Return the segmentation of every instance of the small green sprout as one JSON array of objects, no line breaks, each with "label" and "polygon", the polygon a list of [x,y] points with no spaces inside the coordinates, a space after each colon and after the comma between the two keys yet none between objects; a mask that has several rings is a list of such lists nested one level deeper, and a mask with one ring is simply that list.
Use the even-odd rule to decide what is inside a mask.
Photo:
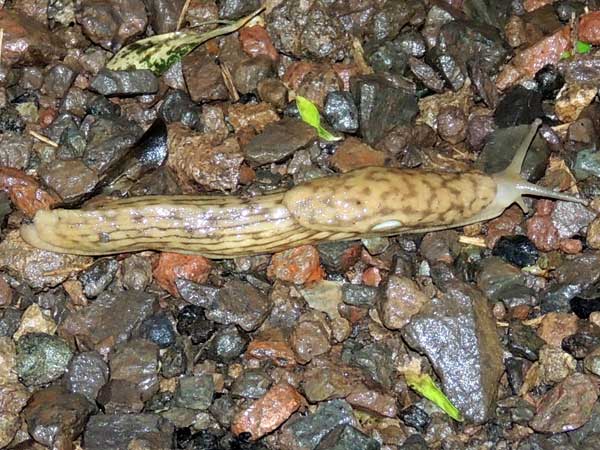
[{"label": "small green sprout", "polygon": [[296,96],[296,103],[302,120],[309,125],[316,129],[319,137],[327,141],[337,141],[342,139],[342,137],[336,136],[331,133],[321,126],[321,119],[320,114],[316,106],[311,101],[304,97],[300,96]]},{"label": "small green sprout", "polygon": [[420,373],[412,371],[408,371],[404,373],[407,385],[421,395],[434,403],[453,419],[462,423],[463,419],[461,413],[448,399],[445,395],[436,385],[430,375],[424,373]]}]

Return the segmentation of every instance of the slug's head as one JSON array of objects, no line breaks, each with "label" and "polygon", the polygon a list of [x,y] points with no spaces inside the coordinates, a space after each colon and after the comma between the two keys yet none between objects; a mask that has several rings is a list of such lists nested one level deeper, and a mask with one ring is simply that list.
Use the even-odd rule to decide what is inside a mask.
[{"label": "slug's head", "polygon": [[578,198],[572,195],[556,192],[550,189],[529,182],[521,177],[521,169],[527,152],[530,145],[534,138],[541,123],[541,119],[536,119],[532,124],[526,137],[519,147],[513,159],[508,167],[504,170],[491,176],[497,184],[497,192],[495,202],[497,205],[501,205],[505,208],[516,202],[527,214],[528,209],[522,198],[523,195],[530,195],[567,201],[576,202],[584,205],[588,204],[586,200]]}]

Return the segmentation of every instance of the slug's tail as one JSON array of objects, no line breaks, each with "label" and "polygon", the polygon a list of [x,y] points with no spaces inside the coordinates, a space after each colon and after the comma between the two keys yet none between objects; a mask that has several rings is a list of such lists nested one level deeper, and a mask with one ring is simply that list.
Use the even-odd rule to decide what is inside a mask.
[{"label": "slug's tail", "polygon": [[524,159],[542,121],[537,118],[532,124],[527,135],[519,147],[513,159],[507,168],[493,176],[496,180],[498,184],[498,188],[506,198],[511,200],[516,203],[527,213],[528,209],[523,200],[522,195],[529,195],[567,201],[579,203],[585,205],[589,204],[586,200],[577,197],[573,195],[557,192],[545,187],[528,182],[521,177],[521,171]]}]

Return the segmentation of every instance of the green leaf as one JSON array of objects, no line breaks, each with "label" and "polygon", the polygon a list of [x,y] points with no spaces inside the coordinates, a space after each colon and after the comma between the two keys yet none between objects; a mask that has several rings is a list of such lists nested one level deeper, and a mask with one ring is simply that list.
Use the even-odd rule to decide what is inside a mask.
[{"label": "green leaf", "polygon": [[407,384],[414,390],[421,395],[434,403],[455,420],[461,422],[463,421],[461,413],[448,399],[445,395],[436,385],[431,377],[427,374],[423,374],[411,371],[404,373]]},{"label": "green leaf", "polygon": [[560,56],[560,58],[561,60],[570,58],[572,56],[570,51],[563,51]]},{"label": "green leaf", "polygon": [[590,52],[592,48],[592,45],[586,42],[578,40],[575,45],[575,49],[577,53],[581,54],[585,54]]},{"label": "green leaf", "polygon": [[158,76],[165,72],[168,68],[203,43],[215,37],[235,32],[246,24],[265,8],[262,7],[253,13],[227,25],[201,34],[194,32],[174,32],[162,34],[139,40],[121,49],[106,65],[107,69],[114,70],[148,69]]},{"label": "green leaf", "polygon": [[296,96],[296,103],[302,120],[309,125],[316,129],[319,137],[327,141],[337,141],[342,139],[342,137],[333,135],[321,126],[321,118],[318,109],[311,101],[304,97],[300,96]]}]

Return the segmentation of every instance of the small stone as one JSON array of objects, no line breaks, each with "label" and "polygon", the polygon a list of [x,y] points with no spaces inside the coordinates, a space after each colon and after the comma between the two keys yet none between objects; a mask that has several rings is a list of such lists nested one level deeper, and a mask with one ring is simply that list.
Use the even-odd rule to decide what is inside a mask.
[{"label": "small stone", "polygon": [[56,192],[65,200],[75,199],[91,191],[99,183],[99,178],[97,173],[89,168],[80,160],[59,160],[48,164],[42,165],[38,170],[39,175],[46,185],[53,189]]},{"label": "small stone", "polygon": [[63,64],[57,64],[50,69],[44,78],[44,82],[41,88],[45,94],[55,98],[63,98],[71,86],[77,75],[71,68]]},{"label": "small stone", "polygon": [[254,137],[244,148],[245,157],[248,162],[256,166],[262,165],[274,162],[278,162],[290,156],[296,151],[306,147],[317,139],[317,133],[315,128],[297,119],[287,118],[271,124],[267,125],[262,133]]},{"label": "small stone", "polygon": [[326,313],[330,321],[333,339],[338,342],[342,342],[349,336],[351,329],[349,322],[341,316],[338,307],[343,304],[342,295],[342,290],[340,284],[332,281],[321,281],[305,287],[300,291],[302,295],[311,308]]},{"label": "small stone", "polygon": [[399,416],[405,424],[414,428],[421,432],[424,432],[431,421],[429,416],[426,411],[415,404],[413,404],[404,409],[398,413]]},{"label": "small stone", "polygon": [[565,88],[559,92],[555,105],[555,111],[558,118],[563,122],[568,123],[577,120],[582,112],[594,99],[598,91],[597,87],[593,86],[586,86],[578,84],[567,84]]},{"label": "small stone", "polygon": [[27,308],[21,317],[21,322],[18,329],[13,336],[16,342],[23,336],[28,333],[44,333],[49,335],[53,335],[57,329],[57,325],[53,319],[36,304],[33,304]]},{"label": "small stone", "polygon": [[159,34],[176,31],[177,25],[185,0],[149,0],[145,2],[149,15],[150,24],[155,32]]},{"label": "small stone", "polygon": [[533,244],[526,236],[520,235],[514,236],[506,236],[502,237],[497,241],[492,253],[495,256],[499,256],[508,262],[520,267],[530,266],[535,264],[539,256],[539,253]]},{"label": "small stone", "polygon": [[273,382],[263,369],[247,369],[237,378],[236,378],[231,387],[231,393],[233,396],[246,398],[257,399],[265,395]]},{"label": "small stone", "polygon": [[107,365],[100,354],[95,352],[86,352],[76,354],[69,363],[65,376],[65,386],[70,392],[82,394],[92,403],[94,403],[100,389],[109,380],[109,369]]},{"label": "small stone", "polygon": [[78,10],[77,21],[82,27],[84,34],[93,42],[112,52],[119,50],[124,43],[144,32],[148,23],[147,14],[143,0],[108,1],[84,0]]},{"label": "small stone", "polygon": [[381,75],[366,75],[352,78],[351,91],[359,107],[360,121],[360,130],[363,137],[368,144],[373,144],[379,140],[388,132],[395,127],[401,125],[409,125],[411,121],[417,112],[417,101],[415,95],[399,89]]},{"label": "small stone", "polygon": [[205,375],[184,377],[179,379],[179,384],[175,396],[175,400],[178,406],[199,410],[206,410],[212,403],[215,388],[212,375],[206,374]]},{"label": "small stone", "polygon": [[314,449],[325,436],[338,425],[356,425],[356,420],[353,415],[352,408],[343,400],[332,400],[332,401],[320,403],[315,413],[302,416],[295,420],[285,424],[280,432],[279,441],[279,447],[283,450],[307,450]]},{"label": "small stone", "polygon": [[195,345],[206,342],[211,337],[214,332],[214,324],[206,319],[203,309],[195,305],[185,305],[179,312],[177,319],[177,331],[184,336],[190,336],[191,341]]},{"label": "small stone", "polygon": [[546,433],[559,433],[573,430],[580,427],[590,419],[593,407],[598,397],[597,388],[588,376],[577,373],[568,377],[543,396],[538,405],[536,414],[529,425],[536,431]]},{"label": "small stone", "polygon": [[94,406],[83,395],[66,392],[61,386],[54,386],[34,393],[23,413],[30,435],[39,443],[51,447],[63,440],[73,441],[83,432],[88,416],[95,410]]},{"label": "small stone", "polygon": [[302,364],[307,363],[317,356],[327,353],[331,349],[330,341],[331,331],[325,322],[317,317],[312,317],[308,314],[301,317],[299,323],[294,327],[290,339],[290,343],[296,355],[296,360]]},{"label": "small stone", "polygon": [[587,355],[585,356],[584,361],[584,365],[585,369],[593,374],[598,376],[600,373],[600,348],[597,348]]},{"label": "small stone", "polygon": [[234,325],[230,325],[216,331],[212,336],[207,345],[207,351],[210,357],[222,363],[230,363],[239,357],[245,350],[250,340],[249,336],[244,332],[240,330]]},{"label": "small stone", "polygon": [[561,349],[550,346],[544,346],[539,353],[539,365],[540,377],[543,382],[547,384],[555,384],[560,382],[575,372],[577,364],[575,358]]},{"label": "small stone", "polygon": [[208,306],[205,313],[208,319],[225,325],[236,324],[246,331],[252,331],[258,328],[266,318],[270,311],[271,306],[267,297],[249,284],[236,280],[230,280],[219,290],[219,294],[215,302]]},{"label": "small stone", "polygon": [[575,334],[577,330],[577,324],[578,320],[576,315],[556,312],[550,312],[544,316],[537,330],[537,334],[548,344],[560,348],[565,337]]},{"label": "small stone", "polygon": [[326,97],[323,110],[324,116],[327,121],[332,127],[336,131],[347,133],[355,133],[359,127],[358,109],[354,101],[352,95],[348,92],[338,91],[328,92]]},{"label": "small stone", "polygon": [[0,337],[0,385],[12,383],[16,383],[18,381],[16,371],[16,347],[14,341],[8,337]]},{"label": "small stone", "polygon": [[257,87],[258,96],[264,101],[269,103],[276,108],[283,109],[287,101],[287,96],[288,92],[286,86],[279,79],[271,78],[260,80]]},{"label": "small stone", "polygon": [[559,237],[562,239],[567,239],[577,235],[594,220],[596,214],[584,206],[580,204],[572,202],[558,201],[555,205],[554,209],[551,215],[554,228],[558,231]]},{"label": "small stone", "polygon": [[457,144],[466,138],[467,126],[467,119],[463,112],[458,107],[450,106],[441,109],[437,118],[437,131],[441,138],[452,144]]},{"label": "small stone", "polygon": [[288,367],[296,365],[295,355],[288,342],[280,336],[275,339],[271,336],[266,336],[264,337],[255,337],[249,344],[246,351],[246,354],[251,357],[260,360],[267,360],[271,361],[276,365],[282,367]]},{"label": "small stone", "polygon": [[333,167],[344,173],[359,168],[371,166],[384,166],[386,159],[386,154],[380,151],[375,150],[358,139],[350,137],[344,140],[342,144],[337,148],[336,152],[330,160]]},{"label": "small stone", "polygon": [[74,352],[69,347],[66,342],[56,336],[40,333],[31,333],[23,336],[17,343],[17,349],[16,370],[19,377],[26,386],[36,386],[48,383],[57,379],[63,375]]},{"label": "small stone", "polygon": [[537,361],[539,353],[545,342],[537,336],[532,328],[525,325],[521,322],[515,321],[511,323],[508,334],[508,348],[513,355],[525,358],[531,361]]},{"label": "small stone", "polygon": [[232,425],[232,432],[237,435],[244,433],[250,433],[251,439],[255,440],[276,429],[290,417],[304,402],[303,397],[291,386],[284,382],[274,386],[261,398],[235,416]]},{"label": "small stone", "polygon": [[346,397],[346,401],[351,405],[356,408],[380,415],[384,417],[396,417],[397,412],[396,401],[394,397],[375,390],[364,389],[355,391]]},{"label": "small stone", "polygon": [[274,254],[267,270],[267,274],[269,278],[290,282],[296,284],[303,284],[316,281],[321,280],[323,276],[323,271],[320,265],[319,253],[315,247],[308,245],[302,246]]},{"label": "small stone", "polygon": [[538,250],[546,252],[558,249],[560,239],[558,230],[554,226],[550,216],[542,216],[536,215],[526,221],[527,236]]},{"label": "small stone", "polygon": [[131,95],[152,94],[158,92],[158,80],[154,74],[149,70],[120,70],[114,71],[112,70],[102,69],[90,83],[90,88],[96,92],[105,96],[122,95]]},{"label": "small stone", "polygon": [[28,165],[33,144],[32,140],[27,136],[11,131],[5,130],[0,136],[0,165],[17,169],[25,169]]},{"label": "small stone", "polygon": [[263,56],[269,57],[272,61],[277,62],[279,59],[279,54],[265,28],[261,26],[256,25],[243,27],[239,32],[239,38],[241,46],[244,52],[252,57]]},{"label": "small stone", "polygon": [[133,382],[125,380],[111,380],[100,389],[96,400],[98,404],[102,405],[105,413],[109,414],[130,413],[138,413],[143,409],[144,404],[141,398],[141,394]]},{"label": "small stone", "polygon": [[160,363],[161,371],[160,369],[161,376],[167,379],[177,377],[187,371],[188,361],[184,348],[178,345],[174,345],[166,349],[166,351],[160,355]]},{"label": "small stone", "polygon": [[359,450],[379,450],[380,446],[379,442],[369,437],[353,426],[349,425],[340,425],[332,430],[328,435],[323,438],[315,449],[316,450],[342,450],[346,449]]},{"label": "small stone", "polygon": [[146,442],[145,448],[149,450],[158,450],[172,448],[174,427],[169,421],[156,414],[125,414],[105,415],[99,414],[91,417],[85,429],[83,440],[86,450],[105,450],[109,449],[120,450],[131,450],[136,449],[134,442]]},{"label": "small stone", "polygon": [[65,46],[60,41],[55,34],[48,33],[48,28],[36,20],[32,20],[24,14],[8,9],[3,8],[0,17],[0,26],[4,31],[2,46],[2,57],[4,63],[10,65],[23,65],[27,66],[38,65],[44,65],[62,59],[66,53]]},{"label": "small stone", "polygon": [[71,270],[76,271],[78,267],[84,268],[91,262],[91,258],[79,256],[60,254],[38,249],[30,246],[23,241],[18,230],[13,230],[8,233],[0,245],[0,267],[14,273],[19,273],[22,277],[31,287],[36,288],[52,287],[66,280],[69,276]]},{"label": "small stone", "polygon": [[118,346],[114,350],[111,354],[109,361],[111,380],[124,380],[135,384],[144,402],[149,399],[158,391],[159,384],[158,375],[158,346],[151,342],[141,339],[134,339]]},{"label": "small stone", "polygon": [[190,97],[194,102],[200,103],[217,100],[227,100],[229,96],[226,86],[224,82],[220,67],[214,62],[214,58],[206,53],[206,51],[201,48],[190,53],[182,59],[182,65],[183,73]]},{"label": "small stone", "polygon": [[78,340],[88,348],[95,349],[102,353],[106,353],[116,344],[127,341],[142,322],[153,313],[154,309],[157,305],[157,300],[154,295],[138,291],[124,291],[126,292],[112,293],[104,292],[91,304],[75,313],[70,314],[62,323],[60,327],[60,332],[68,336],[76,336]]},{"label": "small stone", "polygon": [[579,20],[578,39],[584,42],[594,45],[600,45],[600,11],[592,11],[588,13],[581,16]]},{"label": "small stone", "polygon": [[380,290],[379,300],[377,304],[380,319],[387,328],[394,330],[399,330],[409,323],[412,317],[417,314],[428,301],[427,297],[412,280],[408,278],[391,275],[385,285]]},{"label": "small stone", "polygon": [[113,280],[119,267],[119,264],[115,258],[104,258],[95,262],[92,266],[88,268],[80,274],[79,279],[83,285],[83,291],[86,296],[90,298],[95,298],[107,288]]},{"label": "small stone", "polygon": [[139,255],[133,254],[121,262],[121,268],[122,282],[124,287],[129,290],[135,290],[142,291],[149,285],[152,280],[152,267],[150,259]]},{"label": "small stone", "polygon": [[179,293],[175,284],[177,279],[181,278],[198,283],[205,283],[213,266],[209,260],[201,256],[191,255],[185,255],[176,253],[162,252],[153,273],[154,279],[166,290],[173,296],[178,296]]},{"label": "small stone", "polygon": [[141,324],[139,332],[140,336],[151,342],[154,342],[161,350],[169,347],[175,343],[176,335],[170,320],[165,314],[159,313],[148,318]]}]

